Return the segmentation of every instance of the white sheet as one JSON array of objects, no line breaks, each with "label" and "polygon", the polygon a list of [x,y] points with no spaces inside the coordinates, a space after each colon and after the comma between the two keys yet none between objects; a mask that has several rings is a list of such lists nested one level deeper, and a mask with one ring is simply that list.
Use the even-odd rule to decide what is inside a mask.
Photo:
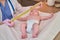
[{"label": "white sheet", "polygon": [[[24,39],[25,40],[53,40],[53,39],[60,30],[60,12],[57,12],[53,18],[45,21],[42,21],[40,27],[40,33],[38,37],[39,38],[30,38],[33,36],[30,34],[28,34],[28,38],[26,39]],[[15,27],[13,28],[9,28],[6,24],[2,25],[0,25],[0,40],[2,40],[24,40],[22,39],[19,37],[21,36],[20,25],[19,21],[15,21],[16,23]]]}]

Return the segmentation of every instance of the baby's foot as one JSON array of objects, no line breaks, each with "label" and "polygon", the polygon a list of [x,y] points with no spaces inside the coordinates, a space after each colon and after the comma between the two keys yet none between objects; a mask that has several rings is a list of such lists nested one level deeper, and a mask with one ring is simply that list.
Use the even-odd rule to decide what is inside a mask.
[{"label": "baby's foot", "polygon": [[26,34],[22,34],[21,38],[23,39],[27,38],[27,34],[25,33]]},{"label": "baby's foot", "polygon": [[35,38],[39,35],[34,34],[36,35],[31,36],[34,38]]},{"label": "baby's foot", "polygon": [[31,36],[34,38],[38,37],[38,34],[40,33],[35,33]]}]

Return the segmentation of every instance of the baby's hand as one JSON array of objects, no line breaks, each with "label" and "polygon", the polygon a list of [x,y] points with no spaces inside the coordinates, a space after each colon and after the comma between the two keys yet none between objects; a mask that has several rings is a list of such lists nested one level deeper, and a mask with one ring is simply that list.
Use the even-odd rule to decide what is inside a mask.
[{"label": "baby's hand", "polygon": [[10,21],[12,20],[7,19],[2,22],[8,25],[8,26],[13,27],[14,26],[14,22]]},{"label": "baby's hand", "polygon": [[42,8],[43,4],[42,6],[42,2],[40,2],[36,4],[32,9],[32,10],[37,9],[37,10],[41,8]]}]

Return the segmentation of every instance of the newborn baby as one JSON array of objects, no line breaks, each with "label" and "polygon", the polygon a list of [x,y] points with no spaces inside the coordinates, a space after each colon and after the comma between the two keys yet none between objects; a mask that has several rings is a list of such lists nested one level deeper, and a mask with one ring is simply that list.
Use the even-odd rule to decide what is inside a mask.
[{"label": "newborn baby", "polygon": [[21,18],[21,20],[24,19],[28,20],[27,21],[22,23],[21,26],[22,36],[20,37],[25,38],[27,37],[27,31],[29,34],[32,30],[33,31],[32,34],[33,39],[34,38],[38,36],[39,32],[39,25],[42,20],[46,20],[52,17],[54,15],[52,14],[40,12],[38,10],[34,10],[32,11],[31,11],[29,15],[27,17],[23,18]]},{"label": "newborn baby", "polygon": [[53,13],[47,13],[41,12],[37,9],[39,9],[43,6],[42,5],[38,5],[38,6],[34,8],[34,9],[30,11],[29,15],[23,18],[18,19],[21,20],[25,20],[26,22],[21,23],[21,28],[22,36],[20,37],[24,38],[22,39],[27,38],[27,31],[29,34],[32,30],[32,37],[35,38],[38,36],[39,32],[39,26],[41,21],[51,19],[49,18],[53,17]]}]

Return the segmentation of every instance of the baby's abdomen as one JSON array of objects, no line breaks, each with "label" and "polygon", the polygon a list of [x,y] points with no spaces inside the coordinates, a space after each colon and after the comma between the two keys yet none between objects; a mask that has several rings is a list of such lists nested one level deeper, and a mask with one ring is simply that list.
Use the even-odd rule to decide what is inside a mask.
[{"label": "baby's abdomen", "polygon": [[39,21],[40,20],[40,16],[32,16],[30,17],[29,18],[29,19],[33,19]]}]

